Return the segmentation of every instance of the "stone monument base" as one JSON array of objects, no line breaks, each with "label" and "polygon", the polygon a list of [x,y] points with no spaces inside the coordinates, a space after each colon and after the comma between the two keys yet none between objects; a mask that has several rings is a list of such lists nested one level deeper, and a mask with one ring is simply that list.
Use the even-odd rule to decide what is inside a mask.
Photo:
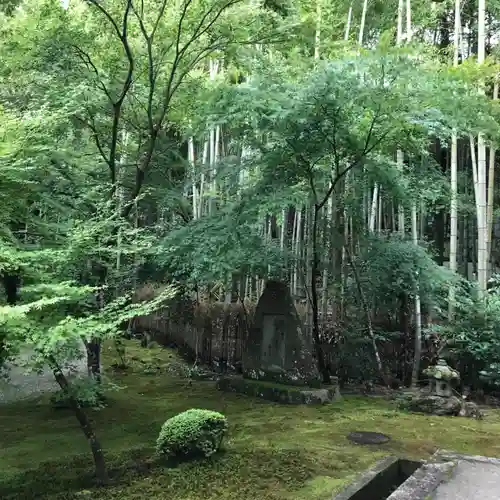
[{"label": "stone monument base", "polygon": [[217,383],[217,388],[222,391],[229,392],[234,392],[275,402],[285,404],[322,404],[331,402],[341,397],[337,381],[332,377],[332,384],[318,388],[303,386],[292,386],[266,381],[248,379],[241,376],[233,376],[220,378]]}]

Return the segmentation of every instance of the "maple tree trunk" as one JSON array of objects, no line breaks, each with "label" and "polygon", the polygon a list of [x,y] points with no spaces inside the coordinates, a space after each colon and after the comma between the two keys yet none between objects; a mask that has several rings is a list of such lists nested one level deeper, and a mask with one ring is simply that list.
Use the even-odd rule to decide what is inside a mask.
[{"label": "maple tree trunk", "polygon": [[93,429],[91,422],[75,397],[71,395],[69,391],[70,385],[65,375],[56,362],[52,362],[53,372],[56,381],[63,391],[68,394],[68,402],[76,417],[80,425],[81,429],[88,441],[90,446],[94,461],[96,478],[99,483],[103,485],[108,483],[109,479],[104,454],[100,442]]}]

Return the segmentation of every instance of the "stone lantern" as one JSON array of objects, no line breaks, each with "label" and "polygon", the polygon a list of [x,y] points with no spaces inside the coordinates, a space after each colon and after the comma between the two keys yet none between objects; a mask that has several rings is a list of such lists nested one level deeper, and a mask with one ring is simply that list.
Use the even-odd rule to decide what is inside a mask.
[{"label": "stone lantern", "polygon": [[459,372],[451,368],[444,359],[439,359],[436,365],[429,367],[422,372],[430,378],[430,392],[435,395],[449,398],[453,395],[451,382],[454,380],[458,381],[460,378]]}]

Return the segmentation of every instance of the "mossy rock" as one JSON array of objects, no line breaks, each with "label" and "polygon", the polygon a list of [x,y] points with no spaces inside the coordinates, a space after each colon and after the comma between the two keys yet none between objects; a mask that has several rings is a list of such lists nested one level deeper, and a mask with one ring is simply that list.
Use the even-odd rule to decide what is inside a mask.
[{"label": "mossy rock", "polygon": [[330,402],[340,397],[337,385],[326,386],[322,388],[287,386],[283,384],[276,384],[271,382],[246,379],[242,377],[223,377],[217,381],[217,388],[222,391],[231,392],[235,392],[284,404],[322,404]]},{"label": "mossy rock", "polygon": [[440,416],[455,416],[459,415],[462,405],[460,399],[454,396],[448,398],[435,395],[424,394],[420,395],[416,395],[411,398],[399,400],[399,407],[408,411]]}]

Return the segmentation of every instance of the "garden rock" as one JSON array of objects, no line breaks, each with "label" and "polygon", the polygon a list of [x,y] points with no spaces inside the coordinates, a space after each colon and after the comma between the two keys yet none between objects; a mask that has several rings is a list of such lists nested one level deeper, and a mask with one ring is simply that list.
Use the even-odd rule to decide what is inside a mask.
[{"label": "garden rock", "polygon": [[482,420],[484,417],[483,413],[475,403],[473,402],[467,401],[469,402],[464,402],[461,409],[459,413],[459,417],[460,416],[468,418],[474,418],[478,420]]},{"label": "garden rock", "polygon": [[443,397],[435,395],[423,394],[417,394],[403,404],[407,410],[414,412],[418,412],[432,415],[443,416],[458,416],[462,408],[462,404],[459,398],[454,396],[448,397]]},{"label": "garden rock", "polygon": [[304,399],[305,404],[323,404],[328,403],[332,401],[332,395],[330,390],[322,388],[324,389],[308,390],[304,390],[300,391]]}]

